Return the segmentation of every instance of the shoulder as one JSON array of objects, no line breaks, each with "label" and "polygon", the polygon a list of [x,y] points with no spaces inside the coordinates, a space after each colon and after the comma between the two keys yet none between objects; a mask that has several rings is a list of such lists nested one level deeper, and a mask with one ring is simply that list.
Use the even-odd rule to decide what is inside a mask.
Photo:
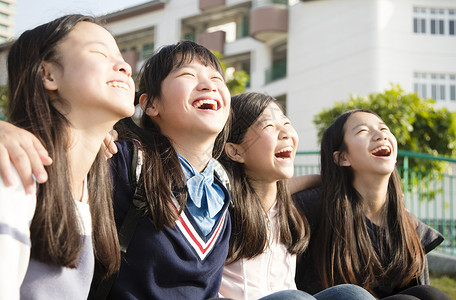
[{"label": "shoulder", "polygon": [[411,213],[408,214],[416,225],[416,231],[420,239],[424,249],[425,254],[431,251],[443,242],[444,238],[441,233],[430,226],[424,223]]},{"label": "shoulder", "polygon": [[133,142],[129,140],[120,140],[115,142],[118,149],[118,153],[114,155],[112,159],[118,159],[124,157],[131,157],[131,156],[134,146]]},{"label": "shoulder", "polygon": [[35,211],[36,203],[36,194],[26,194],[19,177],[14,168],[14,185],[6,187],[0,178],[0,233],[9,234],[16,238],[21,234],[28,235],[29,231],[29,227]]},{"label": "shoulder", "polygon": [[110,164],[115,171],[113,173],[114,178],[118,173],[120,176],[124,176],[123,172],[126,172],[125,176],[129,177],[128,174],[132,161],[134,146],[132,141],[125,140],[116,141],[116,144],[118,151],[110,160]]},{"label": "shoulder", "polygon": [[317,188],[307,189],[296,193],[292,195],[293,200],[295,205],[300,212],[305,215],[309,222],[311,227],[314,228],[318,220],[321,208],[320,193],[320,189],[318,186]]},{"label": "shoulder", "polygon": [[320,189],[318,186],[317,188],[307,189],[296,193],[292,195],[293,200],[297,208],[307,213],[308,212],[314,212],[314,211],[318,210],[321,205],[320,198],[319,199],[320,193]]},{"label": "shoulder", "polygon": [[120,140],[122,141],[115,141],[118,148],[118,153],[113,156],[110,160],[112,181],[113,185],[113,196],[115,212],[116,214],[120,211],[127,211],[134,192],[134,181],[132,181],[132,163],[134,148],[132,141]]},{"label": "shoulder", "polygon": [[0,205],[13,206],[17,205],[22,206],[28,204],[32,204],[34,209],[36,201],[36,194],[26,194],[25,190],[20,179],[16,169],[13,168],[13,185],[9,186],[5,186],[0,175]]}]

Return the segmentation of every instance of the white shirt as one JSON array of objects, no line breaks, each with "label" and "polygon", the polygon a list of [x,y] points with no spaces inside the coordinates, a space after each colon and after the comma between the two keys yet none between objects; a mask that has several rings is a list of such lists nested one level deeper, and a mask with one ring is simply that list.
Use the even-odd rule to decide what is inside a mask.
[{"label": "white shirt", "polygon": [[237,300],[246,299],[257,299],[278,291],[285,290],[296,289],[294,278],[296,267],[296,256],[289,253],[285,245],[279,243],[278,222],[278,210],[276,202],[265,216],[265,220],[268,229],[269,245],[262,254],[252,259],[242,259],[230,265],[226,265],[224,269],[220,291],[220,296]]},{"label": "white shirt", "polygon": [[29,261],[26,274],[21,286],[20,293],[21,300],[44,300],[55,299],[74,300],[87,299],[94,271],[95,264],[91,233],[92,231],[91,218],[88,200],[88,195],[87,182],[85,179],[83,196],[81,202],[75,201],[77,211],[79,218],[79,228],[75,228],[75,234],[79,234],[83,240],[83,247],[78,260],[77,268],[72,269],[45,263],[32,259]]},{"label": "white shirt", "polygon": [[30,237],[30,225],[35,211],[36,203],[36,194],[26,194],[18,174],[14,171],[14,185],[10,187],[6,187],[0,178],[0,299],[19,299],[19,290],[25,276],[29,261],[31,244]]}]

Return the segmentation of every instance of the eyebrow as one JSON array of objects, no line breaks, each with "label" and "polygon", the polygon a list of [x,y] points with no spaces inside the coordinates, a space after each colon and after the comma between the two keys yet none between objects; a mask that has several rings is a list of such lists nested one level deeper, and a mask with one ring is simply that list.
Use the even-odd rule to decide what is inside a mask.
[{"label": "eyebrow", "polygon": [[[360,127],[364,126],[369,127],[366,123],[362,123],[360,124],[359,124],[353,127],[352,130],[353,131],[354,131],[359,127]],[[382,125],[387,126],[386,123],[382,122],[379,122],[378,125]]]},{"label": "eyebrow", "polygon": [[[275,120],[279,118],[275,118],[271,115],[265,115],[267,116],[260,117],[257,119],[255,123],[259,124],[257,125],[263,125],[261,124],[266,123],[271,120]],[[281,112],[279,116],[280,120],[286,119],[289,120],[289,119],[286,115]]]},{"label": "eyebrow", "polygon": [[100,45],[105,47],[108,48],[108,45],[106,43],[99,41],[88,41],[86,44],[86,46],[90,46],[96,44],[96,45]]}]

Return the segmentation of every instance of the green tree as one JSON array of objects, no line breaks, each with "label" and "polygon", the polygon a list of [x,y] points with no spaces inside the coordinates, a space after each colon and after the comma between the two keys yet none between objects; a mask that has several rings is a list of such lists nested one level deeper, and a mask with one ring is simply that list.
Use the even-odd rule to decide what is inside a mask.
[{"label": "green tree", "polygon": [[[237,71],[233,72],[232,77],[228,78],[227,77],[226,84],[230,92],[231,96],[241,93],[245,91],[250,79],[249,74],[243,70],[239,71]],[[226,63],[227,62],[223,61],[223,56],[220,52],[216,51],[212,51],[214,54],[219,60],[226,74]]]},{"label": "green tree", "polygon": [[[362,108],[371,110],[376,113],[383,119],[397,139],[399,149],[409,151],[424,153],[434,155],[456,157],[456,114],[449,111],[445,108],[438,108],[434,107],[435,101],[431,99],[423,99],[419,97],[414,93],[405,93],[399,85],[392,85],[390,89],[386,90],[382,93],[374,93],[366,97],[351,95],[349,101],[339,102],[335,103],[334,107],[330,109],[325,109],[314,117],[314,123],[317,127],[319,141],[325,129],[329,126],[339,114],[351,109]],[[442,171],[448,165],[440,162],[431,162],[418,159],[414,159],[410,161],[410,167],[418,171]],[[401,164],[400,159],[397,163]]]},{"label": "green tree", "polygon": [[6,120],[7,104],[8,98],[8,94],[7,87],[5,86],[0,86],[0,120]]}]

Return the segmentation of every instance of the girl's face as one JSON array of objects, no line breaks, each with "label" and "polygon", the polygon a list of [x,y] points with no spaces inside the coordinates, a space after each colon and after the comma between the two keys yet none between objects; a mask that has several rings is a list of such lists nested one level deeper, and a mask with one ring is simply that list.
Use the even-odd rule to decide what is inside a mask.
[{"label": "girl's face", "polygon": [[109,32],[100,26],[89,22],[79,22],[61,43],[57,46],[58,56],[58,62],[43,62],[43,85],[51,94],[56,93],[69,104],[69,108],[59,103],[55,103],[56,107],[63,112],[74,126],[85,126],[96,120],[100,122],[108,120],[117,120],[132,115],[134,111],[134,83],[131,77],[131,67],[123,60],[115,40]]},{"label": "girl's face", "polygon": [[244,165],[246,173],[249,177],[266,182],[275,182],[279,180],[292,178],[294,170],[293,164],[299,139],[297,134],[290,121],[283,113],[276,103],[271,102],[256,121],[250,126],[245,135],[238,152],[241,157],[241,161]]},{"label": "girl's face", "polygon": [[198,60],[196,59],[191,62],[184,64],[180,67],[171,71],[161,84],[161,94],[160,99],[155,100],[146,110],[146,114],[153,118],[161,129],[162,133],[172,139],[183,134],[194,137],[199,135],[203,137],[211,136],[216,137],[223,129],[228,119],[230,108],[230,94],[221,74],[217,70],[210,66],[205,66]]},{"label": "girl's face", "polygon": [[355,176],[359,175],[364,176],[371,174],[382,175],[390,175],[394,170],[397,157],[397,143],[396,139],[384,122],[380,118],[373,114],[364,112],[356,112],[350,116],[344,126],[345,134],[344,139],[347,149],[341,154],[341,166],[351,166]]}]

